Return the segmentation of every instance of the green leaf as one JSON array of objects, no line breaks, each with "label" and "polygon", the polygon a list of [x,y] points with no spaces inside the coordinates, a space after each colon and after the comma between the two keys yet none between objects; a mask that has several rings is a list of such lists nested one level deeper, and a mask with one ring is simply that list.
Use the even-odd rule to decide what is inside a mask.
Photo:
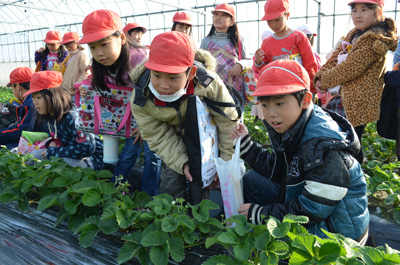
[{"label": "green leaf", "polygon": [[14,193],[3,193],[0,197],[1,202],[4,204],[5,204],[11,201],[17,200],[20,198]]},{"label": "green leaf", "polygon": [[84,221],[85,219],[85,215],[79,212],[76,213],[70,216],[68,222],[68,226],[70,230],[74,233],[76,233],[76,232]]},{"label": "green leaf", "polygon": [[110,179],[114,176],[113,175],[109,170],[100,170],[102,171],[98,171],[95,173],[96,175],[99,179]]},{"label": "green leaf", "polygon": [[209,233],[210,229],[210,226],[206,223],[201,223],[200,222],[199,227],[200,232],[205,234]]},{"label": "green leaf", "polygon": [[205,262],[204,261],[203,265],[217,265],[221,264],[226,265],[231,265],[232,263],[232,262],[231,258],[226,255],[217,255],[219,256],[214,256],[209,259]]},{"label": "green leaf", "polygon": [[309,219],[307,216],[303,216],[297,215],[296,215],[289,214],[285,215],[282,221],[283,222],[296,223],[300,224],[304,224],[308,223]]},{"label": "green leaf", "polygon": [[[215,218],[211,218],[206,222],[210,227],[214,227],[214,228],[219,230],[223,230],[225,229],[224,225],[220,221]],[[250,222],[249,225],[251,225]],[[189,217],[188,219],[190,220]]]},{"label": "green leaf", "polygon": [[55,224],[56,228],[65,218],[69,216],[69,213],[65,211],[64,207],[63,209],[62,209],[58,212],[57,219]]},{"label": "green leaf", "polygon": [[193,230],[194,229],[186,229],[183,234],[184,239],[187,244],[193,244],[197,239],[198,241],[199,237],[196,232],[195,234]]},{"label": "green leaf", "polygon": [[114,218],[116,215],[116,213],[118,209],[115,205],[111,205],[111,206],[104,208],[103,212],[100,219],[102,220],[106,220],[112,218]]},{"label": "green leaf", "polygon": [[319,263],[319,264],[323,265],[328,264],[335,261],[340,256],[341,248],[338,242],[327,242],[323,244],[322,245],[318,253]]},{"label": "green leaf", "polygon": [[138,215],[136,211],[134,211],[127,209],[119,209],[116,214],[116,218],[118,223],[121,228],[126,228],[132,225],[133,221],[137,218]]},{"label": "green leaf", "polygon": [[213,245],[219,242],[218,237],[217,239],[217,235],[216,237],[209,237],[206,239],[205,246],[206,248],[210,248]]},{"label": "green leaf", "polygon": [[101,219],[99,218],[97,222],[97,224],[103,233],[108,234],[112,234],[118,231],[120,228],[118,224],[116,219],[112,218],[108,219]]},{"label": "green leaf", "polygon": [[81,201],[82,197],[79,197],[75,200],[71,199],[65,202],[64,205],[64,209],[71,215],[76,213],[77,209],[77,208],[81,203]]},{"label": "green leaf", "polygon": [[173,219],[175,219],[175,223],[179,223],[180,226],[182,226],[192,229],[196,228],[195,227],[195,223],[194,225],[193,219],[192,219],[185,215],[178,215]]},{"label": "green leaf", "polygon": [[100,203],[102,200],[100,192],[98,190],[91,188],[92,189],[88,189],[84,194],[82,198],[82,203],[86,206],[91,207],[96,205]]},{"label": "green leaf", "polygon": [[41,211],[52,206],[57,204],[58,201],[57,194],[53,194],[46,196],[42,198],[39,202],[37,210]]},{"label": "green leaf", "polygon": [[273,236],[276,238],[281,238],[287,235],[287,234],[290,230],[290,223],[286,222],[282,223],[279,222],[279,220],[273,217],[269,217],[271,218],[267,221],[267,225],[268,229],[272,236]]},{"label": "green leaf", "polygon": [[277,240],[272,242],[271,243],[268,248],[268,252],[271,252],[279,256],[285,255],[287,254],[289,250],[289,246],[284,242]]},{"label": "green leaf", "polygon": [[364,247],[359,250],[359,251],[362,255],[361,254],[361,259],[368,265],[370,265],[381,264],[383,260],[383,253],[380,251],[371,247]]},{"label": "green leaf", "polygon": [[271,239],[270,233],[267,231],[265,231],[265,232],[256,237],[255,243],[254,245],[256,249],[260,251],[264,251],[266,250],[269,243]]},{"label": "green leaf", "polygon": [[400,224],[400,207],[398,207],[394,209],[393,212],[393,217],[395,222],[399,224]]},{"label": "green leaf", "polygon": [[166,244],[166,243],[168,239],[169,238],[167,233],[160,231],[154,231],[145,235],[141,241],[141,244],[146,247],[155,246],[160,246]]},{"label": "green leaf", "polygon": [[95,236],[96,236],[100,229],[95,225],[93,224],[88,224],[83,230],[79,238],[80,245],[85,248],[86,248],[91,245],[92,242]]},{"label": "green leaf", "polygon": [[156,246],[150,250],[150,258],[154,265],[166,265],[168,262],[168,250],[166,247]]},{"label": "green leaf", "polygon": [[383,259],[384,257],[385,262],[390,262],[394,264],[400,264],[400,255],[398,254],[391,253],[393,254],[384,253],[386,254],[383,254]]},{"label": "green leaf", "polygon": [[168,214],[171,209],[172,206],[167,200],[163,199],[159,201],[159,205],[158,203],[154,208],[154,212],[158,215],[164,216],[164,215]]},{"label": "green leaf", "polygon": [[309,254],[311,256],[315,256],[315,247],[314,247],[316,240],[315,236],[310,234],[304,234],[298,236],[293,240],[292,245],[293,246],[302,250]]},{"label": "green leaf", "polygon": [[65,187],[71,184],[69,179],[67,177],[63,176],[64,177],[57,177],[53,180],[52,184],[56,187]]},{"label": "green leaf", "polygon": [[136,232],[131,232],[133,233],[122,235],[124,236],[120,239],[130,242],[135,243],[139,245],[141,241],[142,237],[142,235],[141,231],[134,231]]},{"label": "green leaf", "polygon": [[169,216],[163,218],[162,222],[161,227],[163,231],[168,233],[169,232],[173,232],[178,228],[179,224],[180,223],[175,222],[174,218]]},{"label": "green leaf", "polygon": [[93,188],[93,189],[97,189],[99,188],[99,184],[97,181],[91,180],[87,180],[85,181],[79,182],[72,186],[72,191],[78,193],[84,194],[85,193],[89,190]]},{"label": "green leaf", "polygon": [[273,254],[275,253],[262,252],[260,256],[261,260],[261,264],[270,265],[277,265],[279,260],[277,255]]},{"label": "green leaf", "polygon": [[142,247],[140,247],[138,251],[138,255],[140,262],[141,265],[149,265],[151,262],[150,258],[150,254],[146,248]]},{"label": "green leaf", "polygon": [[238,261],[243,262],[244,262],[249,259],[251,251],[251,246],[249,242],[247,241],[243,241],[245,242],[236,245],[235,244],[233,248],[234,252],[234,256]]},{"label": "green leaf", "polygon": [[312,261],[312,256],[305,252],[299,249],[295,249],[297,250],[293,251],[290,257],[289,264],[294,265],[303,265],[314,264]]},{"label": "green leaf", "polygon": [[200,222],[206,222],[209,218],[209,211],[213,209],[219,209],[219,206],[209,200],[202,200],[202,202],[201,203],[194,206],[192,206],[192,213],[194,218]]},{"label": "green leaf", "polygon": [[136,244],[132,243],[126,243],[121,249],[118,255],[117,261],[119,265],[120,264],[124,263],[130,260],[134,257],[136,256],[138,247],[140,247]]},{"label": "green leaf", "polygon": [[184,243],[182,239],[177,237],[173,237],[168,240],[170,248],[170,254],[173,259],[177,262],[179,263],[180,262],[184,259],[185,256],[184,251]]},{"label": "green leaf", "polygon": [[25,197],[24,197],[18,201],[18,205],[19,209],[23,212],[25,212],[29,211],[29,200]]},{"label": "green leaf", "polygon": [[218,236],[218,240],[223,243],[226,244],[235,244],[239,243],[239,242],[238,238],[236,234],[232,232],[223,232],[222,234]]},{"label": "green leaf", "polygon": [[246,217],[242,215],[236,215],[226,220],[226,222],[230,222],[235,223],[234,228],[235,231],[238,235],[243,236],[244,236],[253,229],[253,225],[247,222],[247,217]]}]

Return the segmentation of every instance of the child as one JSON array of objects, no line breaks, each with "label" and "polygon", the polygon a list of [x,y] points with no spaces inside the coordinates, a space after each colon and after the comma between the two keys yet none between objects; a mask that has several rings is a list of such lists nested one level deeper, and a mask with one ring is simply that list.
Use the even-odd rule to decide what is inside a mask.
[{"label": "child", "polygon": [[[323,92],[330,88],[340,85],[341,87],[340,94],[331,99],[326,108],[333,110],[346,117],[354,127],[360,142],[362,134],[367,123],[379,120],[380,105],[383,88],[385,68],[385,58],[388,50],[394,51],[397,47],[396,26],[394,20],[390,18],[385,18],[382,14],[382,9],[384,4],[384,0],[357,0],[349,3],[352,11],[352,19],[355,26],[347,35],[344,40],[353,46],[348,53],[346,60],[338,65],[338,57],[342,49],[342,44],[337,48],[330,58],[321,68],[314,78],[314,82],[317,89]],[[360,164],[364,162],[363,153],[362,149],[356,157]]]},{"label": "child", "polygon": [[140,45],[142,44],[141,41],[144,33],[145,34],[147,31],[147,29],[137,23],[128,23],[123,29],[123,33],[126,35],[128,42],[130,45],[133,44]]},{"label": "child", "polygon": [[239,124],[231,133],[232,140],[241,137],[241,158],[250,165],[253,170],[245,174],[243,178],[244,198],[245,204],[241,205],[238,212],[246,216],[250,222],[257,224],[264,221],[262,216],[272,216],[281,220],[287,214],[306,215],[310,220],[306,227],[311,233],[321,237],[326,237],[321,228],[356,240],[364,245],[368,234],[369,215],[367,197],[367,185],[360,165],[353,156],[359,152],[360,144],[350,123],[340,115],[330,111],[326,112],[312,103],[309,75],[301,65],[291,60],[278,60],[269,64],[263,69],[254,94],[262,106],[266,126],[274,150],[272,154],[251,140],[245,125]]},{"label": "child", "polygon": [[80,132],[75,129],[75,121],[78,114],[74,111],[69,91],[61,87],[62,79],[62,74],[57,71],[45,71],[32,74],[31,88],[24,96],[32,95],[33,102],[39,115],[43,120],[45,130],[53,139],[46,143],[46,149],[36,149],[31,154],[38,159],[48,159],[53,156],[62,158],[70,165],[74,167],[93,168],[97,170],[103,169],[104,165],[102,161],[103,148],[103,144],[99,137],[93,134]]},{"label": "child", "polygon": [[171,31],[177,31],[190,35],[192,35],[192,26],[193,24],[192,19],[189,13],[182,11],[177,11],[173,17],[173,25],[171,29]]},{"label": "child", "polygon": [[60,44],[61,40],[61,33],[57,31],[51,31],[47,32],[46,37],[43,41],[46,43],[45,48],[41,47],[35,53],[35,62],[37,65],[40,61],[42,71],[49,70],[53,70],[54,64],[57,63],[59,64],[63,62],[66,57],[68,56],[68,52],[67,52],[62,44]]},{"label": "child", "polygon": [[251,67],[251,60],[241,60],[247,58],[246,52],[243,41],[240,37],[238,29],[235,20],[235,12],[234,7],[225,3],[216,6],[212,12],[213,16],[213,24],[209,33],[202,41],[200,48],[210,51],[213,56],[217,59],[217,73],[225,83],[234,87],[245,100],[244,81],[243,76],[241,76],[241,72],[246,68]]},{"label": "child", "polygon": [[62,88],[70,91],[72,97],[74,98],[76,91],[74,84],[83,80],[87,78],[90,73],[88,66],[89,66],[89,58],[83,50],[84,50],[81,45],[76,42],[80,39],[78,33],[74,32],[65,33],[61,42],[67,49],[69,53],[69,59],[67,62],[67,66],[63,76]]},{"label": "child", "polygon": [[[262,43],[261,48],[256,51],[255,56],[256,58],[255,65],[259,72],[264,65],[276,60],[283,59],[295,60],[302,64],[309,74],[311,80],[317,71],[317,64],[310,43],[307,38],[306,35],[299,31],[290,29],[286,23],[290,16],[289,9],[289,0],[268,0],[264,7],[265,14],[261,20],[267,21],[268,25],[274,33],[274,35],[268,38]],[[311,86],[311,92],[316,93],[315,89]]]},{"label": "child", "polygon": [[[135,69],[136,65],[145,59],[144,57],[135,57],[132,50],[130,50],[126,40],[126,36],[122,31],[122,25],[120,17],[114,12],[107,10],[96,10],[84,18],[82,29],[84,35],[78,43],[82,44],[87,43],[93,56],[92,69],[92,87],[101,93],[101,91],[108,90],[107,83],[111,83],[120,87],[127,87],[133,90],[134,86],[128,75],[129,71]],[[125,181],[127,181],[130,173],[142,149],[140,132],[138,127],[132,131],[130,138],[126,138],[124,147],[120,154],[119,159],[114,172],[114,177],[122,175]],[[142,190],[146,192],[150,195],[154,195],[158,194],[158,184],[161,171],[161,160],[154,152],[150,150],[146,142],[143,143],[145,158],[142,182]]]},{"label": "child", "polygon": [[[313,47],[314,41],[314,37],[318,36],[317,35],[316,33],[311,32],[307,24],[305,24],[298,27],[297,30],[302,32],[305,34],[306,34],[308,40],[309,40],[311,47]],[[314,52],[315,59],[317,64],[317,69],[318,71],[321,67],[322,66],[321,59],[318,53]]]},{"label": "child", "polygon": [[[186,179],[190,182],[194,181],[190,172],[188,157],[184,140],[184,125],[189,98],[195,95],[212,100],[227,103],[233,101],[227,89],[217,74],[206,69],[213,69],[215,65],[215,60],[209,52],[197,50],[191,36],[177,31],[172,31],[156,35],[151,45],[149,59],[145,64],[138,67],[131,73],[131,79],[136,85],[131,100],[132,111],[140,128],[143,139],[147,141],[151,150],[155,151],[165,163],[160,179],[160,193],[167,193],[176,198],[181,197],[187,199],[186,192]],[[211,114],[218,128],[218,144],[221,158],[228,161],[233,153],[229,136],[230,131],[236,123],[230,120],[238,120],[238,115],[234,107],[221,108],[227,118],[211,109]],[[190,185],[189,198],[190,203],[198,203],[207,196],[203,189],[194,187],[196,185]],[[196,52],[196,58],[201,61],[194,61]]]},{"label": "child", "polygon": [[16,108],[16,114],[12,113],[16,118],[16,123],[10,125],[9,127],[0,129],[0,144],[5,145],[10,149],[18,146],[19,140],[21,136],[22,131],[42,131],[40,124],[36,122],[36,110],[34,107],[31,96],[25,96],[24,94],[30,90],[30,85],[32,74],[34,73],[33,69],[26,67],[19,67],[10,72],[10,81],[7,86],[12,88],[13,94],[18,101],[22,102],[21,106]]}]

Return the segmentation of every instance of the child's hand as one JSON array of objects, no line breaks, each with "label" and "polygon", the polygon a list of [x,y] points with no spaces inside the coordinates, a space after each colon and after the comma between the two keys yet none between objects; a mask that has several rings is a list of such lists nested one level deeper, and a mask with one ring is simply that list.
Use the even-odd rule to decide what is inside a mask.
[{"label": "child's hand", "polygon": [[80,96],[82,97],[86,97],[87,96],[87,92],[83,86],[80,86],[79,88]]},{"label": "child's hand", "polygon": [[265,58],[265,52],[260,48],[256,50],[255,56],[255,60],[256,64],[258,64],[259,65],[263,63],[263,59]]},{"label": "child's hand", "polygon": [[41,156],[45,158],[46,158],[47,152],[47,150],[45,150],[45,151],[41,153]]},{"label": "child's hand", "polygon": [[400,63],[398,63],[393,66],[393,71],[395,71],[400,70]]},{"label": "child's hand", "polygon": [[229,74],[229,76],[235,77],[240,75],[242,71],[242,66],[238,63],[237,63],[230,69]]},{"label": "child's hand", "polygon": [[234,140],[240,137],[242,138],[248,134],[248,130],[246,126],[243,124],[237,124],[233,129],[230,134],[231,139]]},{"label": "child's hand", "polygon": [[35,51],[38,53],[40,53],[46,49],[43,47],[41,47]]},{"label": "child's hand", "polygon": [[238,213],[241,215],[243,215],[247,217],[248,215],[248,211],[251,205],[251,203],[248,203],[240,205],[239,210],[238,208]]},{"label": "child's hand", "polygon": [[49,145],[49,147],[58,147],[57,143],[55,142],[51,142]]},{"label": "child's hand", "polygon": [[136,137],[132,145],[134,145],[139,141],[140,141],[139,144],[140,145],[142,145],[143,142],[143,138],[141,136],[139,127],[138,127],[134,129],[130,135],[132,137],[136,135]]},{"label": "child's hand", "polygon": [[189,164],[190,163],[186,162],[183,167],[183,171],[186,178],[189,182],[192,182],[193,180],[193,178],[191,174],[190,175]]}]

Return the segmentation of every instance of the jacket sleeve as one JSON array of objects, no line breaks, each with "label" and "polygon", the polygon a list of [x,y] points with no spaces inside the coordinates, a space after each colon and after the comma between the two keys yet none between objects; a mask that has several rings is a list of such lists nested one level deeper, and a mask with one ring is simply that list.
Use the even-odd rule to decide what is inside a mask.
[{"label": "jacket sleeve", "polygon": [[[310,43],[304,34],[299,34],[298,44],[298,48],[300,52],[302,60],[303,65],[309,75],[311,81],[314,77],[318,69],[318,68],[314,53],[311,47]],[[311,89],[314,91],[312,83],[311,85]]]},{"label": "jacket sleeve", "polygon": [[[225,113],[227,117],[225,117],[210,109],[212,116],[216,123],[218,130],[218,137],[220,156],[223,160],[227,161],[231,159],[234,150],[232,147],[232,140],[230,137],[230,133],[234,127],[238,123],[238,113],[234,107],[229,107],[223,108],[219,108]],[[232,103],[235,104],[228,90],[221,79],[216,74],[214,75],[215,79],[209,86],[196,88],[200,90],[206,90],[205,95],[207,98],[215,101]],[[204,93],[204,92],[199,92],[200,95]],[[231,121],[236,119],[237,121]]]},{"label": "jacket sleeve", "polygon": [[66,138],[68,137],[67,141],[70,143],[66,146],[58,147],[49,147],[47,150],[47,158],[53,156],[62,158],[81,159],[87,157],[91,155],[95,152],[96,146],[96,141],[94,135],[91,133],[85,133],[76,130],[75,125],[75,120],[72,118],[67,121],[65,128],[67,132],[63,132]]},{"label": "jacket sleeve", "polygon": [[41,53],[35,52],[35,64],[37,64],[40,60],[41,62]]},{"label": "jacket sleeve", "polygon": [[386,84],[392,87],[400,87],[400,71],[396,70],[398,71],[390,71],[386,72],[385,77],[384,75],[384,80]]},{"label": "jacket sleeve", "polygon": [[257,224],[262,222],[262,214],[266,217],[273,216],[281,221],[286,214],[303,215],[308,216],[310,220],[309,224],[319,223],[328,218],[347,193],[350,183],[351,176],[343,160],[342,156],[336,151],[329,151],[324,160],[323,164],[315,168],[305,172],[305,184],[300,195],[293,199],[284,203],[275,203],[262,206],[253,203],[249,209],[248,217],[249,221]]},{"label": "jacket sleeve", "polygon": [[20,116],[18,118],[18,123],[15,125],[11,126],[11,127],[0,130],[0,144],[6,144],[12,142],[18,142],[21,135],[22,131],[31,131],[34,129],[36,117],[36,111],[34,106],[22,105],[18,111],[20,112]]},{"label": "jacket sleeve", "polygon": [[179,174],[183,174],[183,167],[186,162],[188,162],[188,158],[186,152],[186,148],[182,137],[177,134],[174,127],[166,122],[158,120],[157,117],[153,117],[150,110],[151,107],[156,107],[147,102],[143,108],[133,103],[132,100],[135,96],[134,91],[131,100],[131,104],[132,112],[140,129],[141,136],[148,144],[150,149],[156,153],[166,164],[166,165]]}]

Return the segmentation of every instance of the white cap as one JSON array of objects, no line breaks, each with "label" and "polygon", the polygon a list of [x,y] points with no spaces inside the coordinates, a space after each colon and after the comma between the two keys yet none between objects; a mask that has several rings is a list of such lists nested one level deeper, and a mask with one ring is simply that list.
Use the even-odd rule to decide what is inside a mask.
[{"label": "white cap", "polygon": [[317,36],[317,34],[312,32],[311,31],[308,26],[309,25],[305,24],[300,26],[296,29],[299,31],[301,31],[307,35],[311,35],[312,34],[313,36]]},{"label": "white cap", "polygon": [[263,32],[261,36],[261,40],[263,41],[270,36],[273,35],[273,32],[269,30],[267,30]]}]

